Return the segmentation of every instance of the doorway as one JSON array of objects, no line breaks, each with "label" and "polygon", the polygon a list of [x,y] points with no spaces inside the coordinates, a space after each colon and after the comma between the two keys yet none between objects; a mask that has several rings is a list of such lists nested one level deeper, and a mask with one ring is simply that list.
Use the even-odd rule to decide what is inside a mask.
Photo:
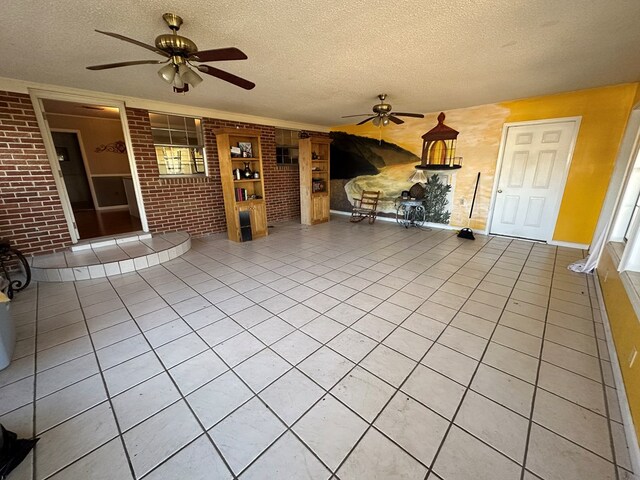
[{"label": "doorway", "polygon": [[554,231],[579,126],[579,118],[549,120],[540,122],[506,125],[503,136],[502,153],[498,161],[498,172],[489,233],[540,241],[551,241]]},{"label": "doorway", "polygon": [[120,109],[115,107],[71,102],[44,98],[41,103],[47,128],[55,150],[57,171],[62,181],[58,183],[59,190],[63,188],[66,195],[61,194],[61,199],[68,199],[67,214],[71,216],[77,240],[111,236],[143,230],[137,193],[133,187],[133,177],[122,125]]}]

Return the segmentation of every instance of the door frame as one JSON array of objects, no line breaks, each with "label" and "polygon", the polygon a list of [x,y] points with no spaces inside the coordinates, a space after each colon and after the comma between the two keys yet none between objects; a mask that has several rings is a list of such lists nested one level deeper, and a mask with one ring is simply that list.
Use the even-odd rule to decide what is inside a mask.
[{"label": "door frame", "polygon": [[[568,122],[574,122],[574,132],[569,149],[568,156],[560,183],[561,192],[554,206],[554,214],[553,227],[550,231],[549,235],[543,241],[547,243],[552,243],[556,227],[560,207],[563,199],[569,172],[571,165],[581,123],[582,116],[575,116],[516,122],[503,123],[502,135],[498,155],[487,220],[486,234],[491,235],[492,225],[500,178],[504,161],[504,157],[506,146],[507,136],[511,127],[530,126]],[[540,241],[540,240],[527,239],[527,240]]]},{"label": "door frame", "polygon": [[131,174],[143,231],[148,232],[149,228],[141,190],[140,182],[133,153],[133,147],[125,107],[124,101],[116,100],[110,98],[89,96],[39,89],[29,89],[29,93],[47,154],[69,231],[72,243],[78,243],[79,235],[71,205],[62,174],[59,166],[50,127],[46,119],[42,101],[46,99],[57,100],[69,102],[112,107],[119,108],[120,120],[127,152]]},{"label": "door frame", "polygon": [[80,151],[83,162],[88,185],[90,190],[91,195],[95,211],[99,210],[97,199],[91,177],[91,173],[88,162],[80,130],[75,129],[53,128],[50,127],[49,129],[51,133],[75,133],[78,141]]}]

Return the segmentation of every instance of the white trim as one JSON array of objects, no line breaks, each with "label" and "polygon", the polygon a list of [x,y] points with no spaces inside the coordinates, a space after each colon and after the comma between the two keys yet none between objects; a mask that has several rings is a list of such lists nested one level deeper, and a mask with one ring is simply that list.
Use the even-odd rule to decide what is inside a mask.
[{"label": "white trim", "polygon": [[92,175],[84,147],[84,144],[81,135],[81,131],[77,129],[51,128],[53,127],[49,126],[51,132],[70,133],[75,133],[77,139],[81,155],[85,169],[85,174],[90,191],[94,207],[97,211],[100,208],[98,204],[92,179]]},{"label": "white trim", "polygon": [[573,248],[585,250],[588,250],[590,246],[589,244],[584,244],[571,242],[557,241],[553,240],[548,242],[546,242],[550,245],[552,245],[562,247]]},{"label": "white trim", "polygon": [[[133,181],[140,218],[142,228],[144,232],[148,232],[148,224],[138,175],[135,160],[129,127],[125,109],[125,104],[121,101],[90,96],[85,96],[57,91],[38,90],[29,88],[29,95],[31,96],[39,123],[42,135],[45,140],[45,148],[50,142],[48,153],[52,167],[55,168],[53,161],[58,161],[49,129],[48,122],[44,119],[42,99],[50,99],[78,103],[114,107],[119,109],[121,126],[123,133],[129,162],[130,172]],[[62,181],[62,186],[56,182],[59,192],[64,189],[63,208],[69,210],[71,221],[74,222],[73,215],[67,193]],[[78,238],[74,230],[72,237],[72,242],[77,244]],[[67,219],[70,231],[73,229],[73,223],[69,224],[69,219]]]},{"label": "white trim", "polygon": [[75,219],[62,174],[59,164],[49,125],[44,115],[43,106],[40,99],[32,93],[30,93],[31,100],[42,137],[56,186],[72,243],[77,243],[79,239],[79,234],[75,225]]},{"label": "white trim", "polygon": [[202,117],[279,127],[294,130],[309,130],[327,133],[331,130],[329,126],[289,121],[285,120],[231,112],[180,104],[119,95],[111,93],[93,91],[62,86],[32,82],[4,77],[0,77],[0,90],[28,94],[34,89],[52,94],[73,95],[104,99],[107,103],[97,103],[106,106],[110,103],[123,103],[128,107],[170,113],[187,116]]},{"label": "white trim", "polygon": [[561,194],[558,198],[555,210],[555,218],[553,222],[553,228],[547,238],[542,240],[550,243],[553,239],[555,232],[559,212],[566,188],[566,183],[571,165],[581,123],[582,116],[576,116],[574,117],[565,117],[557,118],[505,123],[502,130],[502,136],[499,149],[492,191],[487,220],[487,226],[486,230],[491,235],[492,222],[500,176],[504,158],[508,129],[512,127],[547,124],[566,122],[575,122],[573,137],[570,146],[567,160],[560,185],[561,189]]},{"label": "white trim", "polygon": [[[623,202],[630,175],[640,147],[640,104],[632,107],[627,125],[616,160],[614,168],[594,235],[594,240],[602,236],[604,240],[598,250],[590,252],[590,255],[596,255],[595,264],[598,264],[606,244],[614,238],[617,224],[620,220],[620,206]],[[621,271],[619,260],[616,268]]]},{"label": "white trim", "polygon": [[80,118],[87,119],[85,118],[94,119],[108,121],[114,121],[118,122],[121,120],[118,118],[111,118],[94,116],[86,115],[71,114],[52,112],[47,112],[48,117],[49,116],[58,116],[69,117]]},{"label": "white trim", "polygon": [[128,172],[126,173],[115,173],[97,174],[93,174],[90,176],[95,177],[129,177],[132,175]]},{"label": "white trim", "polygon": [[598,271],[594,270],[594,282],[604,328],[606,340],[612,367],[623,424],[628,447],[628,451],[634,472],[640,472],[640,448],[633,420],[629,406],[628,400],[614,342],[613,341],[609,319],[607,314],[602,291],[600,285]]}]

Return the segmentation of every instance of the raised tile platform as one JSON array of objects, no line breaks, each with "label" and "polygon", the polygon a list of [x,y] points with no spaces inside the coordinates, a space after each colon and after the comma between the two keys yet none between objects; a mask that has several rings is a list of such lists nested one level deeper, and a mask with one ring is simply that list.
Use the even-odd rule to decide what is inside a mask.
[{"label": "raised tile platform", "polygon": [[175,232],[163,234],[138,234],[99,239],[79,245],[75,245],[66,251],[52,254],[33,256],[29,258],[33,280],[44,282],[74,281],[98,278],[136,271],[166,262],[183,254],[191,248],[191,239],[189,234],[185,232]]}]

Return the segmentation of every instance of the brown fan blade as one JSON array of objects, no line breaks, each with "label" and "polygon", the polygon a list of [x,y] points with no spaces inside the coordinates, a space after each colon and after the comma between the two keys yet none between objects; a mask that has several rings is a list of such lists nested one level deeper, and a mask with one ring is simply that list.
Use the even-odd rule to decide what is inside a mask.
[{"label": "brown fan blade", "polygon": [[242,78],[222,70],[206,65],[198,65],[197,69],[202,72],[213,76],[233,84],[244,89],[249,90],[253,89],[256,85],[254,83]]},{"label": "brown fan blade", "polygon": [[371,117],[366,119],[358,123],[357,125],[361,125],[366,123],[378,117],[374,116],[373,116]]},{"label": "brown fan blade", "polygon": [[193,60],[201,62],[223,61],[240,60],[244,60],[248,58],[242,51],[234,47],[229,48],[211,49],[212,50],[199,51],[194,53],[189,56],[189,60]]},{"label": "brown fan blade", "polygon": [[392,112],[393,115],[398,116],[402,116],[418,118],[424,118],[424,116],[423,114],[413,113],[400,113]]},{"label": "brown fan blade", "polygon": [[98,65],[90,66],[85,68],[92,70],[101,70],[120,67],[137,65],[150,64],[162,64],[166,62],[162,60],[141,60],[139,61],[132,61],[115,63]]},{"label": "brown fan blade", "polygon": [[396,124],[401,124],[405,123],[404,121],[394,116],[395,114],[388,116],[389,120]]},{"label": "brown fan blade", "polygon": [[139,46],[146,49],[154,52],[165,57],[170,57],[170,54],[159,49],[154,46],[150,45],[144,43],[119,34],[114,33],[105,31],[95,30],[97,32],[111,37],[131,43]]},{"label": "brown fan blade", "polygon": [[363,114],[351,115],[343,116],[340,118],[348,118],[362,116],[368,116],[373,115],[370,113],[366,113],[368,114]]}]

